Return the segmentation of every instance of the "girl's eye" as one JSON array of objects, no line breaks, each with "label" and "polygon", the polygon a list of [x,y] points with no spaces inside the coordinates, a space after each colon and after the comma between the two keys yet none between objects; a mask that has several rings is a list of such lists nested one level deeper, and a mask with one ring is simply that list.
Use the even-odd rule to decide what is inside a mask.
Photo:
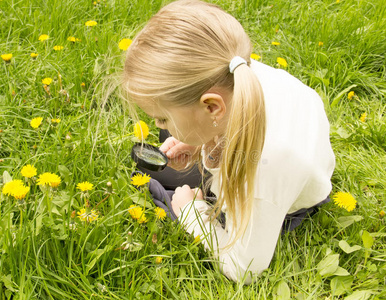
[{"label": "girl's eye", "polygon": [[165,124],[166,123],[166,119],[156,119],[156,123],[161,124]]}]

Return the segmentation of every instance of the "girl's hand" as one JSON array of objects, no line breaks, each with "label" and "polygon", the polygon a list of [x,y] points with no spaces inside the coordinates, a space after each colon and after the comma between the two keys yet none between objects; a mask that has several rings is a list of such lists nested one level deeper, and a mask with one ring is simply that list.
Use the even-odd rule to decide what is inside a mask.
[{"label": "girl's hand", "polygon": [[187,166],[192,160],[194,156],[197,152],[198,148],[197,146],[192,146],[181,142],[173,137],[168,137],[159,149],[167,155],[168,159],[168,166],[176,170],[182,170],[187,167]]},{"label": "girl's hand", "polygon": [[172,208],[176,216],[179,217],[182,208],[187,204],[195,199],[199,199],[201,200],[203,199],[203,195],[202,190],[198,188],[192,189],[187,185],[183,185],[182,187],[177,187],[173,196],[172,197]]}]

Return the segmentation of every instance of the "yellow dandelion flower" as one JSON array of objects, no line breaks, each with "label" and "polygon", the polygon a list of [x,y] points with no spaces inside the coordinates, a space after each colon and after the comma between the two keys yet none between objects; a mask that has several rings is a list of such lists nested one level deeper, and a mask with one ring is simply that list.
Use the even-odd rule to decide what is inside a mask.
[{"label": "yellow dandelion flower", "polygon": [[201,239],[200,235],[197,235],[194,240],[193,243],[198,243],[202,240]]},{"label": "yellow dandelion flower", "polygon": [[350,100],[354,97],[355,93],[354,91],[350,91],[347,96],[349,100]]},{"label": "yellow dandelion flower", "polygon": [[24,186],[19,186],[19,188],[15,189],[12,193],[12,195],[15,199],[20,200],[24,199],[26,195],[30,190],[30,187],[28,186],[26,186],[22,185]]},{"label": "yellow dandelion flower", "polygon": [[48,86],[49,85],[52,83],[53,79],[51,78],[44,78],[43,80],[42,78],[42,83]]},{"label": "yellow dandelion flower", "polygon": [[90,27],[96,26],[97,24],[97,22],[92,20],[88,20],[90,21],[85,22],[85,26]]},{"label": "yellow dandelion flower", "polygon": [[133,40],[125,38],[123,39],[119,42],[118,46],[121,50],[126,51],[129,47],[131,45],[132,41]]},{"label": "yellow dandelion flower", "polygon": [[12,180],[8,182],[3,186],[2,193],[5,195],[12,195],[13,191],[20,188],[20,187],[24,186],[22,180]]},{"label": "yellow dandelion flower", "polygon": [[93,184],[87,181],[82,182],[77,184],[77,189],[81,190],[82,192],[91,191],[93,188]]},{"label": "yellow dandelion flower", "polygon": [[318,46],[323,46],[323,42],[321,41],[319,41],[318,44]]},{"label": "yellow dandelion flower", "polygon": [[345,192],[337,192],[333,197],[334,203],[340,207],[345,209],[350,212],[351,211],[356,207],[357,200],[356,202],[355,198],[349,193]]},{"label": "yellow dandelion flower", "polygon": [[367,113],[366,112],[362,114],[361,113],[360,121],[364,123],[366,121],[367,117]]},{"label": "yellow dandelion flower", "polygon": [[46,34],[42,34],[44,35],[40,35],[38,39],[40,41],[44,41],[49,39],[49,36]]},{"label": "yellow dandelion flower", "polygon": [[131,205],[128,210],[130,214],[133,219],[139,220],[144,213],[144,210],[140,207],[136,205]]},{"label": "yellow dandelion flower", "polygon": [[261,59],[261,56],[254,53],[252,53],[250,57],[255,60],[257,60]]},{"label": "yellow dandelion flower", "polygon": [[13,56],[12,54],[2,54],[1,57],[5,62],[10,62]]},{"label": "yellow dandelion flower", "polygon": [[148,220],[144,214],[138,219],[138,223],[141,224],[149,222],[148,221]]},{"label": "yellow dandelion flower", "polygon": [[47,172],[46,173],[40,174],[38,179],[37,182],[38,185],[43,185],[50,186],[54,188],[58,187],[61,182],[61,178],[57,175],[53,173]]},{"label": "yellow dandelion flower", "polygon": [[271,44],[275,46],[279,46],[280,44],[280,42],[276,42],[274,40]]},{"label": "yellow dandelion flower", "polygon": [[36,129],[41,125],[43,118],[41,117],[36,117],[38,118],[33,118],[30,122],[31,127],[35,129]]},{"label": "yellow dandelion flower", "polygon": [[85,83],[83,81],[81,84],[81,87],[85,88],[83,87],[85,87]]},{"label": "yellow dandelion flower", "polygon": [[34,59],[38,57],[36,56],[40,55],[36,53],[32,53],[30,54],[31,58],[33,58]]},{"label": "yellow dandelion flower", "polygon": [[134,130],[133,128],[134,134],[138,139],[143,140],[141,139],[146,139],[149,134],[149,130],[148,126],[145,122],[141,121],[138,121],[134,126]]},{"label": "yellow dandelion flower", "polygon": [[379,213],[379,215],[382,219],[386,214],[384,210],[383,210],[382,209]]},{"label": "yellow dandelion flower", "polygon": [[29,164],[25,166],[21,169],[21,172],[22,176],[29,178],[31,178],[37,175],[37,169],[32,165]]},{"label": "yellow dandelion flower", "polygon": [[137,174],[132,177],[131,178],[131,184],[137,186],[141,186],[146,184],[150,181],[151,177],[149,175],[145,174]]},{"label": "yellow dandelion flower", "polygon": [[56,51],[64,50],[63,49],[64,47],[59,45],[57,45],[52,48]]},{"label": "yellow dandelion flower", "polygon": [[155,260],[156,265],[157,264],[161,264],[163,259],[162,257],[158,256],[157,256]]},{"label": "yellow dandelion flower", "polygon": [[52,118],[51,121],[51,123],[56,123],[57,124],[61,122],[61,119],[59,118]]},{"label": "yellow dandelion flower", "polygon": [[72,37],[68,37],[67,40],[74,43],[76,42],[80,42],[81,40],[81,39],[71,36]]},{"label": "yellow dandelion flower", "polygon": [[155,214],[157,218],[157,219],[164,220],[166,216],[166,214],[165,210],[159,207],[156,207],[154,210]]},{"label": "yellow dandelion flower", "polygon": [[98,215],[99,216],[96,210],[88,208],[84,208],[77,212],[78,216],[81,220],[90,223],[88,222],[92,222],[98,219]]},{"label": "yellow dandelion flower", "polygon": [[283,58],[279,57],[277,58],[277,62],[280,66],[287,67],[288,65],[287,61]]}]

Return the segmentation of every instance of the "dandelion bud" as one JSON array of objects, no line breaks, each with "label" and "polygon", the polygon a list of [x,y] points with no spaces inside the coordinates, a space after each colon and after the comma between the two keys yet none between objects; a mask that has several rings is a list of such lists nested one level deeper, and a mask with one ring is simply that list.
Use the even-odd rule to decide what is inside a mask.
[{"label": "dandelion bud", "polygon": [[74,209],[71,214],[71,218],[74,219],[76,216],[76,212]]},{"label": "dandelion bud", "polygon": [[386,211],[382,210],[379,212],[379,215],[382,219],[384,217],[386,213],[384,212]]},{"label": "dandelion bud", "polygon": [[157,235],[155,232],[152,237],[152,243],[155,244],[156,244],[158,240]]},{"label": "dandelion bud", "polygon": [[157,264],[161,264],[162,263],[162,259],[164,258],[157,256],[155,260],[156,265]]}]

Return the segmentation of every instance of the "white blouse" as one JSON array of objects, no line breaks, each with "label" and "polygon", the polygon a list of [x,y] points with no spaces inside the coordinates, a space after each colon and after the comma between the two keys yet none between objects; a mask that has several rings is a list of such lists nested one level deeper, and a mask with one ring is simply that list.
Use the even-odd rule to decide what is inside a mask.
[{"label": "white blouse", "polygon": [[[332,188],[330,179],[335,166],[335,158],[329,139],[329,124],[324,109],[322,100],[316,92],[282,69],[276,69],[259,62],[252,60],[251,67],[259,79],[264,94],[267,124],[265,142],[255,181],[255,198],[249,224],[243,238],[239,239],[230,249],[223,249],[231,239],[231,231],[232,225],[228,219],[224,230],[218,222],[209,222],[209,211],[210,207],[205,201],[197,200],[188,203],[183,209],[179,219],[189,233],[195,236],[200,235],[205,247],[212,250],[219,261],[221,271],[229,278],[235,281],[242,281],[246,284],[250,283],[253,275],[259,274],[268,267],[273,255],[285,216],[300,209],[312,207],[326,198],[329,194]],[[219,168],[211,169],[204,166],[213,176],[211,190],[215,195],[219,194],[220,181]]]}]

